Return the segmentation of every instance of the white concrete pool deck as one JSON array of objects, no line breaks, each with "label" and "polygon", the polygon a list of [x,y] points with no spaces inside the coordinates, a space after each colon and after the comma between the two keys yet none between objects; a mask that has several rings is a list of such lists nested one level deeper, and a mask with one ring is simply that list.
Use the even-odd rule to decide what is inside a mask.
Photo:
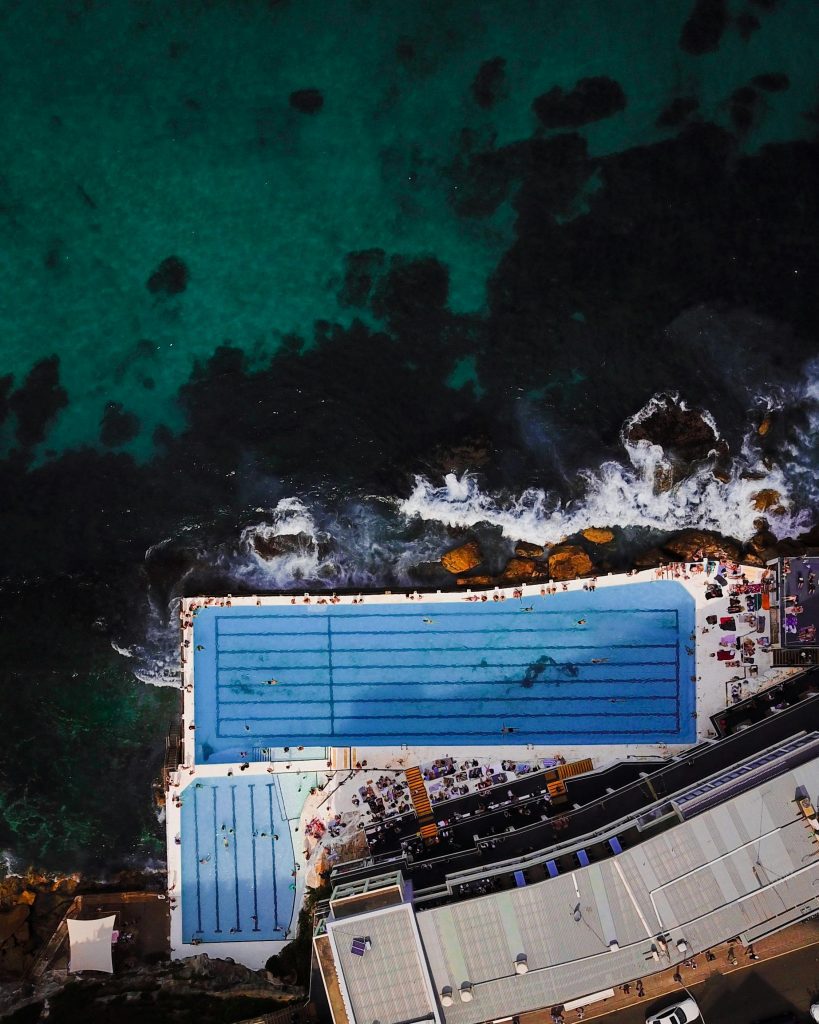
[{"label": "white concrete pool deck", "polygon": [[[404,767],[428,764],[449,754],[457,761],[469,756],[485,767],[503,759],[532,762],[539,758],[592,759],[597,769],[618,761],[655,759],[675,754],[691,744],[619,744],[550,747],[514,744],[460,747],[448,745],[328,748],[326,758],[305,761],[251,762],[242,775],[269,777],[269,772],[287,777],[287,815],[292,829],[297,863],[295,908],[290,927],[293,932],[306,885],[318,884],[313,867],[323,851],[339,850],[370,820],[369,807],[352,803],[360,785],[385,772],[400,774]],[[199,768],[195,767],[194,717],[193,644],[193,611],[202,606],[270,606],[328,602],[328,595],[303,593],[298,595],[184,599],[181,608],[185,767],[171,777],[166,810],[172,957],[179,958],[203,952],[219,957],[232,957],[252,967],[259,967],[285,944],[277,941],[192,944],[183,941],[181,903],[177,898],[181,887],[181,846],[175,842],[181,827],[180,810],[173,799],[198,778],[212,778],[240,774],[239,764],[212,764]],[[709,718],[732,702],[731,690],[743,698],[776,684],[798,669],[773,669],[771,653],[756,649],[757,676],[750,678],[745,667],[728,667],[710,654],[719,650],[720,626],[706,627],[706,615],[728,615],[728,586],[722,598],[705,600],[705,586],[714,580],[704,572],[686,573],[681,565],[557,584],[556,602],[561,593],[582,590],[592,582],[599,588],[664,579],[677,581],[694,597],[696,608],[696,686],[697,742],[714,735]],[[464,590],[408,595],[404,592],[344,596],[334,599],[340,604],[386,604],[410,601],[422,605],[468,599],[472,591]],[[543,594],[545,589],[538,584],[473,591],[508,600]],[[317,816],[325,824],[342,815],[335,838],[326,831],[320,841],[305,834],[305,825]],[[763,576],[762,568],[742,566],[748,583],[758,583]],[[742,624],[738,632],[756,637],[749,626]]]}]

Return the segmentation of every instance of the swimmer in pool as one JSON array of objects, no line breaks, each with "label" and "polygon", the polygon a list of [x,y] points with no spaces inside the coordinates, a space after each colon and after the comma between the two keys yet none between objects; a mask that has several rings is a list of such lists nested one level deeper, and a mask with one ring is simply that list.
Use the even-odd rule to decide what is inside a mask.
[{"label": "swimmer in pool", "polygon": [[607,663],[609,660],[609,658],[591,658],[591,664],[597,665]]}]

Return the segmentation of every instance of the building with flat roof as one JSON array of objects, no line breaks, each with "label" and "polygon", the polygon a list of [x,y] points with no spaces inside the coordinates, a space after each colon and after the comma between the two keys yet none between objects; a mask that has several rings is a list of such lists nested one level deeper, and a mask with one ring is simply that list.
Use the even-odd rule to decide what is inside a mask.
[{"label": "building with flat roof", "polygon": [[[819,911],[819,824],[814,807],[819,785],[819,734],[798,736],[733,768],[657,803],[656,811],[638,816],[645,840],[626,850],[612,844],[610,858],[593,863],[579,856],[576,868],[528,885],[521,874],[515,887],[462,899],[450,897],[425,905],[404,889],[400,908],[373,910],[366,900],[378,896],[378,879],[370,879],[358,914],[334,912],[351,896],[349,887],[335,889],[326,920],[319,924],[315,939],[337,1024],[398,1024],[398,1020],[439,1019],[448,1024],[473,1024],[554,1005],[589,1001],[618,985],[677,964],[735,935],[748,943]],[[389,960],[390,949],[408,950],[405,974],[400,961]],[[426,984],[418,978],[419,963],[436,998],[431,1007]],[[412,1002],[394,1006],[391,993],[397,990]],[[385,886],[398,890],[394,874],[384,878]],[[423,956],[417,956],[416,937],[420,938]]]}]

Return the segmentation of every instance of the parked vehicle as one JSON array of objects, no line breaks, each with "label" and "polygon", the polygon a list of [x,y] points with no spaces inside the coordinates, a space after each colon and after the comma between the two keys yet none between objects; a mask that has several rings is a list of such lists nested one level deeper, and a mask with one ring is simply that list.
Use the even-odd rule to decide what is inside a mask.
[{"label": "parked vehicle", "polygon": [[689,1024],[700,1019],[700,1012],[697,1004],[694,999],[689,997],[665,1007],[659,1012],[650,1014],[646,1020],[646,1024]]}]

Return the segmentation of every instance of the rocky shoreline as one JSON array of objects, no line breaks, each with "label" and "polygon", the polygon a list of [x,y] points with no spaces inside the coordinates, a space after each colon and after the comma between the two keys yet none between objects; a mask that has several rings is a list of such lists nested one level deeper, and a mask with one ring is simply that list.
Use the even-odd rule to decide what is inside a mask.
[{"label": "rocky shoreline", "polygon": [[51,876],[30,871],[23,875],[10,875],[0,880],[0,1018],[25,1021],[41,1019],[46,1009],[53,1024],[82,1020],[89,1024],[104,1020],[143,1021],[148,1014],[155,1023],[190,1020],[193,1007],[200,1024],[245,1018],[271,1012],[289,1004],[303,1004],[307,992],[292,978],[281,980],[267,970],[254,971],[230,960],[212,959],[206,954],[171,962],[166,955],[152,955],[109,976],[82,977],[67,974],[62,965],[41,971],[45,964],[36,962],[76,897],[121,892],[162,892],[166,883],[164,873],[124,872],[104,882],[83,881],[79,875]]},{"label": "rocky shoreline", "polygon": [[747,565],[764,566],[768,560],[777,556],[819,552],[819,529],[815,528],[797,538],[776,539],[765,516],[754,521],[757,531],[747,542],[707,531],[691,529],[672,533],[635,554],[633,538],[622,544],[624,531],[617,528],[588,528],[548,548],[525,542],[516,542],[513,555],[498,572],[486,573],[486,561],[479,540],[471,535],[441,556],[440,564],[453,578],[458,587],[488,587],[564,581],[638,569],[648,569],[671,563],[699,560],[703,555],[724,558]]}]

